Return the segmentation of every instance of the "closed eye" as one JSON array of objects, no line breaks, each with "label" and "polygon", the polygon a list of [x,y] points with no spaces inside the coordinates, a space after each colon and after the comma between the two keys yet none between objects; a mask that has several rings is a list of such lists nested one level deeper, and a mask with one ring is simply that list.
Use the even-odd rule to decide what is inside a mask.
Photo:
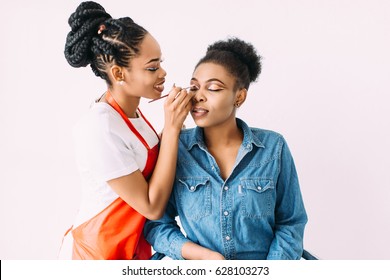
[{"label": "closed eye", "polygon": [[213,92],[217,92],[223,90],[223,88],[212,86],[207,88],[209,89],[208,90]]},{"label": "closed eye", "polygon": [[224,87],[222,87],[219,85],[215,83],[210,83],[207,88],[210,91],[215,92],[220,91],[224,89]]}]

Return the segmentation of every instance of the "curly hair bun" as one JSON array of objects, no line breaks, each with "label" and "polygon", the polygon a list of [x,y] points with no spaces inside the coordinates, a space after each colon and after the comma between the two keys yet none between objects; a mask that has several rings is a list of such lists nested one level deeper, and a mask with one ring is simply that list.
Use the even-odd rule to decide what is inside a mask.
[{"label": "curly hair bun", "polygon": [[97,35],[97,32],[100,24],[111,17],[100,4],[90,1],[80,3],[75,12],[70,15],[68,22],[72,30],[67,35],[64,54],[69,64],[74,67],[85,67],[90,63],[93,55],[90,49],[92,38]]},{"label": "curly hair bun", "polygon": [[261,56],[257,54],[256,50],[253,45],[237,38],[233,37],[225,41],[218,41],[208,47],[207,52],[216,51],[226,51],[232,53],[248,67],[249,73],[250,82],[255,82],[261,71]]}]

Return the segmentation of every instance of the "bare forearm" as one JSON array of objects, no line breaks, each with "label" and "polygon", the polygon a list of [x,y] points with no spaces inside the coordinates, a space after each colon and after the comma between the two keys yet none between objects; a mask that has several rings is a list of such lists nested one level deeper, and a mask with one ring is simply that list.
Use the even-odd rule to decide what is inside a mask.
[{"label": "bare forearm", "polygon": [[191,107],[191,100],[193,93],[187,94],[185,90],[180,91],[180,88],[173,87],[164,105],[165,109],[165,118],[164,131],[161,139],[159,156],[152,176],[147,183],[140,170],[138,170],[130,174],[117,178],[108,181],[108,183],[119,196],[142,215],[151,220],[160,219],[163,214],[172,189],[175,174],[180,130],[187,115]]},{"label": "bare forearm", "polygon": [[162,136],[160,147],[160,151],[158,159],[152,176],[149,181],[149,202],[153,211],[162,215],[169,197],[172,190],[175,175],[178,150],[178,137],[179,132],[171,131],[165,131]]},{"label": "bare forearm", "polygon": [[193,94],[174,86],[164,104],[165,118],[164,129],[160,145],[160,153],[152,176],[149,182],[149,190],[148,197],[153,212],[158,213],[158,216],[162,216],[167,202],[171,193],[176,169],[176,165],[178,150],[179,134],[184,121],[191,107],[191,99]]}]

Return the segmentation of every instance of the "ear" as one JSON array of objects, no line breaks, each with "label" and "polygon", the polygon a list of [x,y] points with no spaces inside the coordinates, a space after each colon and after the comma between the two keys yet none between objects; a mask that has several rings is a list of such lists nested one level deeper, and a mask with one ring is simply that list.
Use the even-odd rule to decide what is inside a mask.
[{"label": "ear", "polygon": [[235,106],[238,107],[239,107],[245,102],[247,94],[247,89],[243,88],[239,90],[238,90],[236,94]]},{"label": "ear", "polygon": [[113,78],[113,81],[118,82],[120,82],[124,80],[124,74],[121,67],[117,65],[115,65],[111,67],[110,72]]}]

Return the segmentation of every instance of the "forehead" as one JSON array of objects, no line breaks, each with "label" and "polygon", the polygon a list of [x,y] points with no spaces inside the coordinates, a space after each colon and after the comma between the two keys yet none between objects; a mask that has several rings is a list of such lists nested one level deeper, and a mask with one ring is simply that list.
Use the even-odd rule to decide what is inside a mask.
[{"label": "forehead", "polygon": [[234,78],[226,69],[226,68],[218,64],[210,62],[206,62],[199,65],[195,70],[193,74],[193,78],[194,78],[201,82],[202,81],[206,81],[212,79],[217,79],[223,81],[224,83],[228,83],[229,81],[234,82]]},{"label": "forehead", "polygon": [[147,63],[149,61],[153,59],[160,59],[161,57],[161,49],[157,41],[153,36],[148,33],[147,33],[144,38],[139,47],[140,52],[138,56],[137,57],[140,61],[141,62]]}]

